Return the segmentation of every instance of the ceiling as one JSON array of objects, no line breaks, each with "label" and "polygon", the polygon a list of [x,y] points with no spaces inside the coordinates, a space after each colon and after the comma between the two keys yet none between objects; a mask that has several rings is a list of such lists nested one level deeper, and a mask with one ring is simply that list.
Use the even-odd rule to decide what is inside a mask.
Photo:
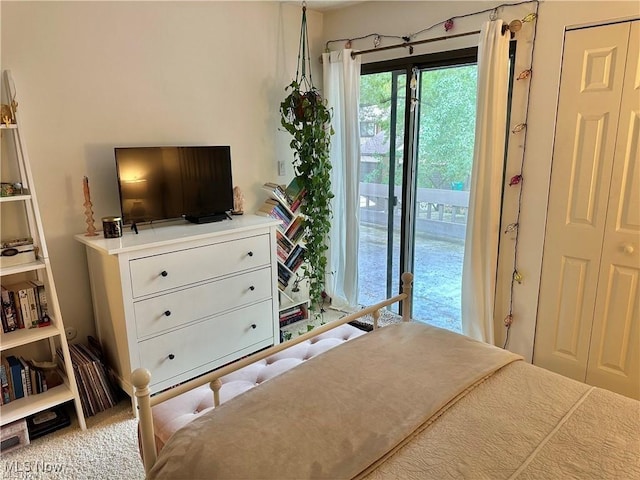
[{"label": "ceiling", "polygon": [[[342,8],[359,3],[361,3],[366,0],[310,0],[306,2],[308,8],[312,10],[319,11],[327,11]],[[286,3],[302,5],[302,1],[286,1]]]}]

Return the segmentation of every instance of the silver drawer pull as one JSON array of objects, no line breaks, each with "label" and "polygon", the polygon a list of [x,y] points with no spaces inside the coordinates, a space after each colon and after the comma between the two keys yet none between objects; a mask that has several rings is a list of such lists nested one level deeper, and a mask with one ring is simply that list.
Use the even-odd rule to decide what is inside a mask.
[{"label": "silver drawer pull", "polygon": [[251,251],[249,251],[248,254],[249,257],[251,257],[255,254]]},{"label": "silver drawer pull", "polygon": [[255,285],[254,287],[253,285],[249,287],[250,292],[251,291],[254,291],[255,289]]},{"label": "silver drawer pull", "polygon": [[163,270],[163,272],[162,270],[160,274],[162,277],[166,277],[168,276],[168,272]]},{"label": "silver drawer pull", "polygon": [[175,357],[175,355],[173,354],[169,354],[168,357],[169,360],[173,360]]},{"label": "silver drawer pull", "polygon": [[171,315],[171,311],[167,310],[163,313],[163,314],[168,317],[169,316]]}]

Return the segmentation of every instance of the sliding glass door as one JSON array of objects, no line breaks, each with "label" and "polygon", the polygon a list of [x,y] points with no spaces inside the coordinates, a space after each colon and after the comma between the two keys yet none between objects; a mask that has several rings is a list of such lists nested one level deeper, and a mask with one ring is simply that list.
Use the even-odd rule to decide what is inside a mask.
[{"label": "sliding glass door", "polygon": [[460,332],[460,300],[462,264],[474,143],[477,66],[475,48],[441,55],[377,64],[364,65],[361,80],[360,242],[359,259],[359,303],[367,305],[398,292],[400,275],[405,270],[414,272],[413,303],[412,318]]},{"label": "sliding glass door", "polygon": [[369,305],[398,292],[398,281],[400,274],[402,191],[404,156],[406,73],[401,70],[361,76],[360,129],[361,148],[360,171],[360,204],[359,277],[359,303]]}]

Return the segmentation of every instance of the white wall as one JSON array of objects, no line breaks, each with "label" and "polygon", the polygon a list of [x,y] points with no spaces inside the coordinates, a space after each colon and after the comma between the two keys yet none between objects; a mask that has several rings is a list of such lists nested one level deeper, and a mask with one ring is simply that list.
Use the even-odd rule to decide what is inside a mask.
[{"label": "white wall", "polygon": [[[511,141],[506,169],[507,177],[519,173],[523,147],[525,152],[523,175],[524,179],[518,250],[518,269],[524,276],[523,284],[514,287],[514,317],[509,348],[531,360],[533,348],[549,183],[564,29],[568,26],[590,23],[597,23],[640,15],[640,6],[637,1],[548,1],[540,2],[533,62],[522,52],[531,52],[532,24],[526,24],[518,36],[519,42],[515,69],[518,73],[532,65],[531,94],[528,109],[526,137]],[[373,33],[405,36],[452,17],[494,8],[505,2],[495,1],[452,2],[448,1],[395,1],[391,2],[368,2],[340,10],[327,12],[324,17],[324,40],[353,38]],[[505,332],[502,322],[508,311],[509,289],[513,268],[513,240],[503,235],[499,263],[498,295],[495,319],[498,344],[502,344]],[[477,36],[432,43],[416,47],[413,55],[461,48],[477,43]],[[478,30],[489,17],[489,12],[454,20],[454,33]],[[522,19],[527,11],[535,10],[535,2],[516,6],[509,6],[498,9],[499,17],[508,22],[517,18]],[[514,221],[517,210],[517,189],[506,189],[503,217],[504,226]],[[516,86],[512,115],[512,124],[520,123],[526,115],[526,98],[520,86]],[[363,63],[408,56],[407,52],[402,49],[376,53],[363,56]],[[446,34],[440,25],[415,39],[433,38]],[[353,41],[354,49],[373,49],[373,39]],[[342,48],[342,42],[330,44],[332,49]],[[395,40],[383,40],[382,46],[399,42]]]},{"label": "white wall", "polygon": [[[287,133],[279,132],[279,102],[285,96],[284,87],[295,77],[301,11],[298,5],[281,6],[278,2],[48,2],[1,2],[1,68],[11,69],[19,95],[19,107],[39,200],[48,246],[65,324],[79,329],[79,340],[94,332],[92,309],[84,248],[71,237],[86,230],[81,178],[88,175],[97,228],[101,228],[100,217],[119,213],[113,146],[192,144],[231,144],[234,182],[245,192],[247,212],[253,211],[264,198],[259,186],[266,181],[287,181],[277,176],[276,160],[284,160],[287,166],[286,178],[292,175]],[[308,24],[314,59],[319,57],[322,14],[308,11]],[[10,233],[11,223],[3,219],[3,236]],[[314,79],[322,80],[318,63]],[[9,155],[3,154],[4,172]]]}]

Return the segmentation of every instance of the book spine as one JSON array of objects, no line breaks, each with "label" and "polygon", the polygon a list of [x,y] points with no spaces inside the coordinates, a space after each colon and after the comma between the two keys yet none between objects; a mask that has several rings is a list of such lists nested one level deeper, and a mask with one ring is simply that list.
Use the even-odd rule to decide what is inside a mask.
[{"label": "book spine", "polygon": [[22,365],[22,369],[21,373],[23,377],[23,388],[25,392],[25,396],[29,396],[34,394],[32,381],[31,380],[31,372],[29,367],[26,361],[22,357],[18,357],[18,359]]},{"label": "book spine", "polygon": [[47,298],[44,284],[38,280],[32,280],[31,282],[34,286],[36,297],[38,304],[38,311],[39,325],[48,325],[50,321]]},{"label": "book spine", "polygon": [[6,333],[18,329],[18,326],[16,318],[15,306],[11,300],[10,291],[3,286],[2,288],[1,295],[2,309],[4,313],[7,327]]},{"label": "book spine", "polygon": [[4,368],[7,380],[8,391],[9,395],[9,401],[15,400],[15,391],[13,387],[13,381],[12,376],[11,367],[6,356],[2,355],[1,358],[1,362]]},{"label": "book spine", "polygon": [[7,359],[9,363],[12,383],[14,394],[15,399],[23,398],[25,395],[23,388],[22,377],[22,370],[21,365],[17,358],[13,356],[8,356]]},{"label": "book spine", "polygon": [[17,301],[20,307],[20,312],[24,326],[27,328],[32,328],[31,311],[29,304],[27,289],[23,288],[19,288],[16,293]]},{"label": "book spine", "polygon": [[27,297],[31,322],[31,327],[37,327],[40,321],[39,316],[38,301],[36,297],[35,287],[31,288],[26,288],[27,293]]},{"label": "book spine", "polygon": [[23,319],[18,296],[16,292],[10,289],[9,294],[12,309],[15,315],[16,321],[19,330],[25,328],[24,320]]},{"label": "book spine", "polygon": [[2,403],[5,404],[9,403],[11,401],[10,394],[10,390],[6,367],[3,361],[0,365],[0,384]]}]

